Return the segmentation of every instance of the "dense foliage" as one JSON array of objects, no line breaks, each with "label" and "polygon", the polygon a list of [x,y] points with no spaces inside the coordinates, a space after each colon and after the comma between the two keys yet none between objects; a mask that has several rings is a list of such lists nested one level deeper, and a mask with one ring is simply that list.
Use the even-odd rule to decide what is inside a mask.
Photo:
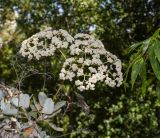
[{"label": "dense foliage", "polygon": [[[56,102],[63,101],[67,101],[67,105],[52,120],[57,126],[64,127],[62,132],[53,131],[49,126],[43,123],[39,124],[43,128],[48,128],[47,135],[66,137],[76,137],[123,138],[148,138],[153,137],[158,138],[160,134],[160,100],[159,102],[160,94],[160,59],[159,55],[160,49],[160,33],[158,28],[160,27],[160,0],[106,0],[31,0],[2,0],[0,3],[0,83],[19,89],[31,96],[38,97],[38,93],[43,91]],[[62,82],[57,80],[59,72],[61,66],[59,61],[64,62],[63,56],[50,57],[45,61],[27,61],[20,57],[17,53],[19,51],[22,41],[30,37],[34,34],[49,27],[56,29],[65,29],[73,36],[78,33],[88,33],[93,35],[102,41],[106,49],[116,55],[121,59],[123,67],[123,72],[125,80],[120,88],[111,88],[97,84],[95,91],[87,92],[81,92],[75,91],[75,86],[67,82]]]}]

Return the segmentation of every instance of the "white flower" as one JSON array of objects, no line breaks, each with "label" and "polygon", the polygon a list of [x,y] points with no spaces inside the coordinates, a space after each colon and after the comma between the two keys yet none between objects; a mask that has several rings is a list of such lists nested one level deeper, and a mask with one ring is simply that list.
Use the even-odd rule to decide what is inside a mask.
[{"label": "white flower", "polygon": [[77,73],[77,77],[83,76],[84,74],[83,69],[81,68],[79,68]]},{"label": "white flower", "polygon": [[74,41],[74,39],[73,37],[69,35],[67,31],[61,29],[59,30],[45,29],[47,30],[42,31],[38,33],[37,33],[26,40],[23,41],[21,45],[21,47],[19,53],[24,57],[26,57],[31,60],[32,59],[34,58],[38,60],[42,57],[54,56],[56,49],[61,49],[59,48],[67,49],[70,44]]},{"label": "white flower", "polygon": [[104,46],[101,41],[90,35],[80,33],[74,36],[74,38],[70,35],[69,35],[67,31],[61,29],[57,30],[48,29],[38,33],[23,41],[19,52],[23,57],[27,57],[30,60],[34,59],[38,60],[44,57],[53,56],[58,53],[62,53],[61,50],[66,50],[67,55],[64,63],[59,74],[59,79],[64,80],[68,80],[76,85],[79,91],[91,90],[95,90],[96,85],[100,82],[105,84],[111,87],[118,87],[122,84],[123,80],[123,75],[121,71],[122,67],[121,61],[114,55],[109,52],[105,50]]}]

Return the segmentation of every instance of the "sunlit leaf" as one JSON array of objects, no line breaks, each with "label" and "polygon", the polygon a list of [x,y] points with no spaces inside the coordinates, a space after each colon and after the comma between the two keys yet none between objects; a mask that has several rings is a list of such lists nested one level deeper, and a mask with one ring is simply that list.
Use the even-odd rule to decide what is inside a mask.
[{"label": "sunlit leaf", "polygon": [[54,110],[54,103],[52,99],[51,98],[47,98],[44,104],[42,111],[42,113],[47,114],[52,114]]},{"label": "sunlit leaf", "polygon": [[40,92],[38,95],[38,99],[41,106],[43,106],[47,98],[48,98],[44,92]]},{"label": "sunlit leaf", "polygon": [[19,101],[20,106],[22,106],[24,108],[28,108],[30,103],[30,98],[28,94],[20,94],[20,98],[19,96],[20,99],[20,103]]},{"label": "sunlit leaf", "polygon": [[16,115],[18,112],[18,110],[10,104],[8,103],[4,103],[3,110],[2,108],[2,113],[6,115]]},{"label": "sunlit leaf", "polygon": [[145,54],[148,48],[150,43],[150,39],[148,39],[143,42],[142,54]]},{"label": "sunlit leaf", "polygon": [[30,103],[30,98],[28,94],[20,94],[19,99],[18,97],[14,97],[11,99],[11,103],[17,107],[19,107],[28,108]]},{"label": "sunlit leaf", "polygon": [[19,99],[17,97],[13,97],[11,100],[11,103],[17,107],[18,107],[19,103]]}]

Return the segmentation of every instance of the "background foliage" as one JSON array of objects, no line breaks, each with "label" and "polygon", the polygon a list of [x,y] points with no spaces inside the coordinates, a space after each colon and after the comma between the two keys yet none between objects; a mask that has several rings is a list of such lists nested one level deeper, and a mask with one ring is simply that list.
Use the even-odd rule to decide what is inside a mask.
[{"label": "background foliage", "polygon": [[[112,89],[108,88],[103,89],[100,87],[94,92],[81,93],[78,97],[76,93],[73,93],[71,87],[67,84],[55,86],[57,82],[56,77],[58,68],[57,64],[58,56],[56,60],[48,59],[47,72],[51,72],[55,75],[46,78],[45,90],[43,87],[43,75],[41,76],[34,75],[33,68],[39,71],[39,73],[44,72],[44,63],[26,63],[23,61],[22,69],[29,73],[31,70],[33,75],[25,79],[21,87],[25,92],[32,94],[38,94],[41,90],[45,91],[56,100],[60,100],[64,99],[71,103],[75,102],[78,107],[71,104],[68,109],[65,115],[59,115],[54,121],[63,126],[65,132],[61,133],[56,132],[52,135],[66,137],[82,137],[117,138],[121,137],[130,138],[141,138],[159,137],[160,129],[159,123],[160,115],[159,103],[160,91],[160,74],[159,76],[160,64],[159,50],[160,44],[159,32],[160,22],[160,0],[154,0],[89,0],[5,0],[0,0],[0,46],[2,47],[0,50],[0,81],[5,84],[17,87],[19,80],[17,80],[13,66],[14,65],[17,71],[22,72],[15,62],[17,57],[15,56],[20,46],[20,43],[25,39],[45,28],[50,27],[57,29],[63,28],[73,35],[80,32],[92,34],[104,42],[106,49],[117,55],[123,61],[123,71],[125,79],[124,84],[121,88]],[[88,108],[90,109],[90,113],[88,115]]]}]

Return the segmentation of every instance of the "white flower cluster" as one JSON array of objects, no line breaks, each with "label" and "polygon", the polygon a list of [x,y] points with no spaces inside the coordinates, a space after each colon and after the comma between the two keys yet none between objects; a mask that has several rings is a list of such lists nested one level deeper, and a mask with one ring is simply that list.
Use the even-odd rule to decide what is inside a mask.
[{"label": "white flower cluster", "polygon": [[89,35],[85,34],[78,34],[74,37],[75,39],[74,43],[70,46],[70,55],[74,57],[67,58],[63,65],[63,66],[59,75],[61,80],[66,80],[73,81],[74,79],[75,84],[80,91],[89,90],[95,90],[95,87],[98,82],[105,82],[105,84],[111,87],[115,87],[115,86],[119,87],[122,83],[123,79],[122,77],[121,66],[121,62],[116,56],[105,50],[105,49],[101,41],[97,40],[93,37]]},{"label": "white flower cluster", "polygon": [[70,54],[73,55],[88,54],[92,55],[93,54],[97,54],[95,55],[99,54],[102,55],[106,53],[106,51],[101,41],[94,38],[93,36],[86,34],[78,33],[80,34],[75,35],[74,39],[75,37],[75,39],[74,43],[70,46]]},{"label": "white flower cluster", "polygon": [[37,33],[29,38],[23,41],[19,52],[23,57],[27,57],[30,60],[34,58],[36,58],[38,60],[42,57],[44,57],[53,56],[56,50],[57,49],[64,48],[62,49],[67,49],[70,44],[74,41],[73,37],[70,35],[69,35],[67,31],[63,30],[62,29],[58,30],[47,29],[47,30]]},{"label": "white flower cluster", "polygon": [[68,80],[75,83],[76,87],[81,91],[90,90],[95,90],[95,87],[97,83],[102,82],[111,87],[119,87],[122,83],[123,79],[121,69],[121,62],[116,56],[105,50],[104,46],[100,40],[98,40],[92,36],[91,35],[79,33],[74,38],[67,33],[66,31],[62,30],[57,30],[59,31],[49,29],[44,31],[43,31],[34,35],[28,39],[24,41],[23,40],[22,46],[20,50],[20,52],[24,57],[28,57],[29,59],[36,58],[38,61],[40,57],[45,57],[54,55],[54,52],[59,48],[68,48],[69,56],[65,61],[58,77],[62,80]]}]

